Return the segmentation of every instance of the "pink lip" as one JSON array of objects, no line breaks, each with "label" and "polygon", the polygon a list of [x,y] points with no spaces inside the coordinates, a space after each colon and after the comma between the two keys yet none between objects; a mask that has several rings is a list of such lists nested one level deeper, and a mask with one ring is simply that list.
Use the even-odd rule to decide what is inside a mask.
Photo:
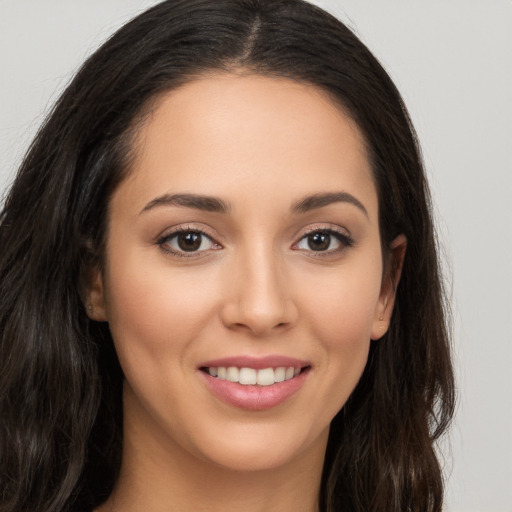
[{"label": "pink lip", "polygon": [[278,406],[300,390],[307,378],[310,368],[309,364],[305,361],[282,356],[268,356],[262,357],[242,356],[218,359],[205,362],[200,368],[221,366],[226,367],[234,366],[239,367],[248,367],[256,369],[286,367],[303,368],[300,374],[291,379],[268,386],[244,385],[213,377],[204,371],[199,371],[206,384],[216,397],[228,404],[239,408],[254,411],[259,411]]},{"label": "pink lip", "polygon": [[201,364],[200,367],[247,367],[255,369],[286,367],[302,368],[310,365],[309,362],[285,356],[277,355],[270,355],[259,357],[251,356],[239,356],[222,358],[208,361]]}]

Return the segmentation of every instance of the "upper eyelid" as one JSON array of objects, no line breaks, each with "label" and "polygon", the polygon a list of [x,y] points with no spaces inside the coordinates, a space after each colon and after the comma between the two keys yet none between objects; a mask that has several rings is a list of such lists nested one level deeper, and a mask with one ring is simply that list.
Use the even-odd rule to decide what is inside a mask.
[{"label": "upper eyelid", "polygon": [[307,227],[307,228],[299,230],[295,237],[297,241],[312,233],[320,231],[337,233],[343,236],[348,238],[352,238],[350,231],[346,228],[330,223],[319,223]]},{"label": "upper eyelid", "polygon": [[330,235],[337,236],[343,239],[351,240],[351,236],[341,231],[333,229],[316,229],[306,233],[297,240],[300,241],[308,237],[313,234],[318,233],[326,233]]},{"label": "upper eyelid", "polygon": [[211,228],[207,227],[199,226],[195,226],[188,224],[184,225],[179,225],[167,228],[160,233],[156,238],[157,241],[162,240],[168,239],[175,235],[182,233],[193,232],[197,232],[207,237],[217,244],[221,245],[216,236],[211,233]]}]

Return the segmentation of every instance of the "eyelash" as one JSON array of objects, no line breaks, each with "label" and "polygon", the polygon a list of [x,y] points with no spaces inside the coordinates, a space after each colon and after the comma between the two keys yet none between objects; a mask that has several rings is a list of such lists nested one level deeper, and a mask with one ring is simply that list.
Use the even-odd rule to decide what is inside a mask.
[{"label": "eyelash", "polygon": [[[175,230],[161,237],[157,240],[157,244],[164,252],[180,258],[197,258],[205,255],[210,250],[217,250],[222,247],[206,232],[198,228],[183,227]],[[308,251],[313,257],[328,257],[337,254],[354,245],[354,241],[349,235],[331,227],[313,227],[302,235],[298,242],[294,243],[292,247],[295,247],[310,236],[314,234],[324,234],[335,238],[342,246],[333,250],[316,251],[312,250]],[[208,239],[213,244],[218,247],[214,249],[208,249],[200,251],[181,251],[170,249],[168,243],[181,234],[195,234]]]},{"label": "eyelash", "polygon": [[169,248],[167,244],[174,238],[182,234],[196,234],[206,238],[216,245],[220,248],[220,244],[215,242],[212,236],[202,230],[197,228],[183,227],[184,228],[179,228],[161,237],[157,240],[157,244],[164,252],[180,258],[197,258],[201,256],[198,256],[208,251],[178,251]]},{"label": "eyelash", "polygon": [[332,227],[313,227],[304,233],[299,240],[293,245],[296,246],[305,239],[314,234],[324,234],[335,238],[340,243],[340,247],[333,250],[317,251],[312,250],[308,251],[312,257],[319,258],[328,257],[340,253],[354,245],[354,240],[346,233],[342,232],[342,231]]}]

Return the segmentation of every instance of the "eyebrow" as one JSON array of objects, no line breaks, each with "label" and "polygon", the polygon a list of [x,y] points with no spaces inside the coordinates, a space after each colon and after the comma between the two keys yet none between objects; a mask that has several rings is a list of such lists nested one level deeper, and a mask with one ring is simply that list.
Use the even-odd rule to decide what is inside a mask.
[{"label": "eyebrow", "polygon": [[359,209],[368,217],[368,212],[362,203],[354,196],[346,192],[330,192],[328,193],[320,193],[308,196],[296,202],[292,207],[292,211],[295,213],[304,213],[309,211],[327,206],[331,204],[340,202],[352,204]]},{"label": "eyebrow", "polygon": [[[141,211],[140,214],[159,206],[174,206],[198,209],[199,210],[224,214],[229,213],[231,209],[229,204],[217,197],[194,194],[181,193],[179,194],[165,194],[156,198],[148,203]],[[307,196],[301,199],[292,205],[291,211],[294,213],[304,213],[327,206],[331,204],[340,202],[352,204],[363,212],[368,217],[367,211],[363,204],[354,196],[346,192],[331,192],[327,193],[319,193]]]},{"label": "eyebrow", "polygon": [[229,205],[219,198],[215,197],[193,194],[179,193],[181,194],[165,194],[151,201],[139,212],[142,213],[152,209],[158,206],[175,206],[198,209],[204,211],[220,213],[228,213],[230,209]]}]

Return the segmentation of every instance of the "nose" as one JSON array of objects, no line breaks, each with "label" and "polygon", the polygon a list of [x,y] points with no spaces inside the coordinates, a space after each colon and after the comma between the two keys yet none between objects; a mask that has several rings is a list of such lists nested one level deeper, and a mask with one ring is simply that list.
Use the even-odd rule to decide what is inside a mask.
[{"label": "nose", "polygon": [[259,337],[282,331],[294,325],[298,318],[298,310],[293,297],[292,289],[284,271],[282,262],[269,250],[261,250],[257,252],[253,250],[250,255],[240,255],[239,260],[229,271],[230,275],[226,281],[226,294],[221,313],[222,321],[228,328],[247,332]]}]

